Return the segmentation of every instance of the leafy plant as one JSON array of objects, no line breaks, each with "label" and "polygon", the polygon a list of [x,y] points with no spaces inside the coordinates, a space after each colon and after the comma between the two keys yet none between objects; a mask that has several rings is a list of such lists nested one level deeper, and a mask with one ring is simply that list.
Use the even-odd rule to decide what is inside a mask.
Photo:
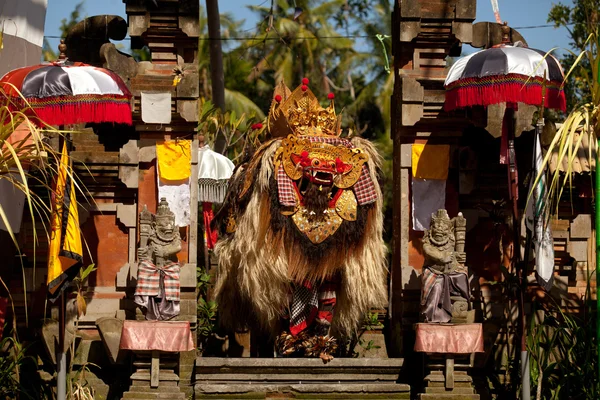
[{"label": "leafy plant", "polygon": [[[547,202],[550,206],[550,210],[557,214],[559,202],[566,188],[572,188],[573,176],[573,162],[581,148],[585,153],[591,166],[593,161],[593,154],[597,147],[598,136],[600,129],[600,56],[598,52],[600,44],[600,27],[598,23],[599,13],[597,6],[593,6],[594,0],[577,1],[578,5],[572,10],[562,9],[562,11],[555,9],[555,15],[550,17],[555,21],[562,24],[567,16],[562,14],[571,12],[580,14],[585,11],[585,19],[580,18],[576,30],[570,34],[580,50],[579,54],[569,51],[572,64],[565,77],[565,83],[569,81],[572,77],[576,77],[576,95],[571,98],[577,102],[573,107],[554,137],[543,160],[543,166],[547,167],[554,153],[558,156],[558,160],[567,160],[563,172],[557,167],[550,178]],[[588,137],[589,148],[582,149],[584,135]],[[540,172],[536,178],[534,186],[539,182],[544,172]]]},{"label": "leafy plant", "polygon": [[[24,106],[20,106],[12,102],[10,97],[4,93],[5,85],[0,91],[0,181],[8,182],[15,190],[23,193],[24,197],[25,208],[32,222],[33,245],[34,265],[35,261],[36,248],[40,234],[36,228],[36,222],[41,223],[45,231],[46,237],[49,238],[49,227],[47,221],[50,221],[51,206],[40,192],[53,193],[51,185],[52,178],[55,174],[60,154],[48,144],[47,138],[51,136],[60,137],[65,133],[45,124],[35,117],[35,112],[28,104],[26,100],[22,98]],[[12,226],[4,208],[0,205],[0,220],[5,225],[16,250],[20,253],[19,245]],[[25,296],[25,321],[28,325],[27,300]],[[23,291],[26,292],[26,285],[25,272],[23,269]],[[32,190],[32,183],[43,189],[36,191]],[[6,282],[0,280],[3,287],[7,289]],[[17,87],[11,86],[11,90],[18,92]],[[33,278],[35,282],[35,267]]]},{"label": "leafy plant", "polygon": [[24,362],[31,357],[26,356],[26,348],[12,336],[6,336],[0,342],[0,398],[7,399],[18,398],[21,391],[20,369]]},{"label": "leafy plant", "polygon": [[218,133],[224,135],[225,139],[225,152],[234,163],[242,157],[245,148],[248,146],[258,147],[260,143],[265,137],[265,130],[262,124],[258,125],[251,125],[253,121],[253,117],[248,118],[245,113],[238,117],[235,111],[228,111],[224,113],[219,109],[215,107],[211,101],[206,101],[202,103],[200,110],[198,130],[205,135],[205,142],[212,146]]},{"label": "leafy plant", "polygon": [[211,300],[207,301],[201,296],[198,301],[198,326],[197,330],[199,339],[203,340],[209,337],[213,333],[215,326],[215,322],[217,311],[217,306],[216,302]]},{"label": "leafy plant", "polygon": [[583,312],[579,315],[566,312],[551,298],[551,302],[544,304],[534,303],[534,309],[543,310],[544,316],[541,321],[532,318],[527,340],[527,344],[531,357],[531,374],[532,388],[536,394],[536,399],[600,399],[600,383],[597,372],[597,357],[598,345],[596,335],[596,314],[592,309],[591,299],[590,280],[592,273],[588,266],[586,282],[587,281]]},{"label": "leafy plant", "polygon": [[83,368],[74,371],[72,369],[69,373],[67,380],[68,380],[68,386],[67,398],[74,400],[94,400],[95,392],[94,388],[90,386],[85,376],[90,371],[88,365],[98,365],[87,363],[81,367]]},{"label": "leafy plant", "polygon": [[363,324],[363,332],[366,331],[370,331],[375,329],[379,329],[383,327],[383,325],[379,320],[379,313],[377,312],[370,312],[366,314]]},{"label": "leafy plant", "polygon": [[197,335],[199,347],[200,349],[204,349],[210,337],[215,330],[218,307],[216,302],[211,300],[206,300],[209,296],[209,290],[212,285],[212,275],[204,270],[202,267],[197,267],[197,314],[198,322]]},{"label": "leafy plant", "polygon": [[356,350],[359,345],[365,352],[371,350],[380,348],[381,346],[375,344],[373,340],[366,341],[363,337],[364,333],[370,331],[383,328],[383,324],[379,320],[379,312],[370,312],[364,315],[363,325],[360,330],[350,337],[340,338],[340,344],[342,344],[338,347],[339,357],[351,357],[355,358],[361,356]]},{"label": "leafy plant", "polygon": [[84,293],[87,288],[87,281],[90,274],[94,271],[96,271],[95,264],[89,264],[88,267],[80,269],[79,274],[73,279],[72,284],[75,288],[74,292],[76,293],[76,302],[77,308],[78,318],[86,314],[87,307],[87,303],[85,299]]},{"label": "leafy plant", "polygon": [[197,269],[197,289],[198,297],[205,297],[208,295],[208,291],[211,285],[212,278],[211,274],[205,272],[205,271],[202,267],[198,266]]}]

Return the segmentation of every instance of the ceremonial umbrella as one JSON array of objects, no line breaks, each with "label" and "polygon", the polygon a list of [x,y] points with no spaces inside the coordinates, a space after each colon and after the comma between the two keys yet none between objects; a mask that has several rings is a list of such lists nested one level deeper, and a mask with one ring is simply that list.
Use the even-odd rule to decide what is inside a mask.
[{"label": "ceremonial umbrella", "polygon": [[9,72],[0,79],[0,88],[15,110],[22,110],[30,107],[29,112],[33,112],[37,118],[47,124],[52,125],[66,125],[82,123],[97,123],[106,122],[132,124],[132,116],[130,104],[131,94],[127,87],[118,75],[107,69],[66,61],[57,62],[20,68]]},{"label": "ceremonial umbrella", "polygon": [[[0,79],[0,92],[8,101],[8,106],[17,111],[23,111],[39,123],[51,125],[69,125],[83,123],[115,123],[132,124],[132,116],[130,102],[132,95],[120,77],[112,71],[84,64],[62,60],[48,64],[42,64],[13,70]],[[48,259],[48,285],[51,300],[61,296],[59,311],[59,334],[57,394],[59,400],[66,399],[66,356],[64,339],[65,333],[65,308],[64,295],[60,296],[67,284],[79,271],[83,257],[81,239],[72,171],[72,163],[68,154],[68,138],[62,146],[61,157],[53,193],[52,216],[52,228]]]},{"label": "ceremonial umbrella", "polygon": [[[446,92],[445,109],[449,111],[459,108],[474,106],[487,106],[506,102],[506,110],[503,122],[500,163],[509,163],[510,196],[513,201],[513,214],[517,217],[518,181],[514,153],[512,122],[513,113],[518,103],[540,106],[542,110],[536,129],[536,136],[534,142],[534,171],[539,172],[540,164],[539,155],[535,154],[539,147],[539,138],[543,124],[543,107],[566,111],[566,101],[562,86],[564,74],[559,62],[552,56],[542,51],[528,48],[521,45],[511,45],[505,35],[505,42],[501,45],[480,51],[460,59],[450,68],[445,83]],[[538,206],[542,197],[541,188],[537,187],[533,194],[537,197],[527,205],[535,205],[535,211],[528,210],[528,227],[538,234],[533,239],[537,255],[539,280],[547,289],[551,284],[554,262],[553,251],[549,252],[547,248],[550,244],[542,245],[542,237],[549,236],[544,231],[539,229],[539,224],[544,222],[540,216],[544,211]],[[543,186],[544,181],[537,184]]]},{"label": "ceremonial umbrella", "polygon": [[[515,266],[520,255],[519,245],[517,200],[518,196],[518,181],[514,147],[513,116],[518,102],[541,107],[535,133],[532,172],[538,174],[541,170],[541,156],[540,135],[543,128],[543,108],[566,110],[566,101],[562,86],[564,79],[564,73],[559,63],[553,56],[542,51],[510,44],[508,39],[510,28],[504,24],[503,29],[503,44],[480,51],[458,60],[449,70],[445,83],[446,92],[445,111],[472,106],[487,106],[506,102],[506,109],[503,121],[500,162],[508,164],[509,186],[510,197],[513,201],[513,224],[515,235],[513,253]],[[552,286],[552,278],[554,267],[554,254],[552,238],[549,227],[542,217],[547,211],[544,203],[545,191],[545,179],[540,179],[532,189],[532,197],[529,201],[526,216],[526,225],[533,235],[528,234],[525,256],[527,262],[532,242],[535,248],[538,280],[546,289]],[[521,295],[519,301],[519,309],[521,324],[521,360],[523,391],[524,396],[529,396],[529,365],[525,339],[525,319],[523,293],[527,285],[527,269],[526,264],[520,269],[521,279]],[[532,182],[537,180],[533,175]]]},{"label": "ceremonial umbrella", "polygon": [[[546,56],[545,52],[517,45],[504,44],[480,51],[460,59],[453,64],[448,73],[445,83],[446,93],[445,110],[450,111],[454,109],[475,106],[486,106],[501,103],[513,104],[521,103],[566,111],[566,101],[562,86],[564,74],[559,62],[551,55]],[[543,99],[543,90],[545,86],[545,99]]]}]

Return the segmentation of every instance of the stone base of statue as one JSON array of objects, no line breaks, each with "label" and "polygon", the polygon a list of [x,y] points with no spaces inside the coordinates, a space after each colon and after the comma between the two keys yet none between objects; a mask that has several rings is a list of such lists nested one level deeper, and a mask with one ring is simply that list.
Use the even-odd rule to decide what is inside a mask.
[{"label": "stone base of statue", "polygon": [[122,399],[187,399],[184,391],[180,389],[178,372],[179,366],[179,352],[194,350],[194,346],[189,322],[129,321],[124,321],[120,344],[120,349],[133,352],[133,372],[131,376],[131,385],[128,392],[124,393]]},{"label": "stone base of statue", "polygon": [[425,392],[419,395],[419,399],[444,399],[479,400],[480,396],[475,391],[472,378],[467,373],[473,366],[473,361],[475,353],[484,351],[483,340],[483,327],[481,323],[463,324],[441,324],[419,323],[416,326],[416,334],[415,351],[424,353],[425,365],[429,372],[425,379]]}]

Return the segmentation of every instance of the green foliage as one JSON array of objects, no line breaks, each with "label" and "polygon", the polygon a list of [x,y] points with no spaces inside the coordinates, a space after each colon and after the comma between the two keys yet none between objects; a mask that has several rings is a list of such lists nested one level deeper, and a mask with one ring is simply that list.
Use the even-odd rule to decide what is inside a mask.
[{"label": "green foliage", "polygon": [[384,327],[379,320],[379,313],[375,312],[370,312],[364,315],[363,325],[360,330],[350,337],[339,338],[338,356],[357,358],[361,355],[357,350],[358,346],[363,349],[363,354],[368,351],[380,348],[381,346],[375,344],[373,340],[366,341],[363,337],[365,332],[381,329]]},{"label": "green foliage", "polygon": [[198,327],[197,329],[198,337],[204,339],[209,337],[213,333],[215,326],[215,322],[217,311],[217,306],[216,302],[211,300],[207,301],[201,296],[198,300]]},{"label": "green foliage", "polygon": [[375,344],[374,340],[370,340],[367,342],[363,339],[361,338],[359,341],[359,345],[363,348],[364,352],[367,352],[371,350],[379,349],[382,347],[380,346]]},{"label": "green foliage", "polygon": [[597,365],[597,357],[596,326],[595,317],[585,316],[583,318],[563,312],[557,304],[551,306],[541,307],[544,311],[544,316],[540,322],[532,319],[527,340],[527,345],[531,358],[531,375],[532,393],[536,393],[538,399],[600,399],[600,388],[596,369]]},{"label": "green foliage", "polygon": [[84,296],[89,276],[93,271],[96,271],[95,264],[91,264],[85,268],[81,268],[78,275],[73,279],[72,284],[75,288],[74,292],[76,293],[76,302],[77,308],[78,318],[86,314],[87,307],[87,303]]},{"label": "green foliage", "polygon": [[26,354],[26,350],[21,343],[17,341],[14,337],[7,336],[0,340],[0,398],[5,399],[17,399],[22,390],[20,378],[20,369],[24,363],[29,358]]},{"label": "green foliage", "polygon": [[210,296],[209,291],[212,286],[212,278],[211,274],[206,272],[203,267],[197,267],[196,276],[197,274],[197,291],[198,295],[197,300],[197,312],[198,324],[197,333],[198,345],[201,350],[205,349],[207,343],[214,331],[216,326],[216,319],[218,308],[216,302],[211,300],[205,300]]},{"label": "green foliage", "polygon": [[381,329],[383,326],[379,320],[379,313],[375,312],[375,313],[370,312],[365,315],[365,318],[363,324],[363,332],[366,331],[371,331],[377,329]]},{"label": "green foliage", "polygon": [[[242,157],[244,150],[248,146],[255,147],[259,146],[261,141],[265,138],[265,129],[264,125],[261,129],[249,129],[254,117],[248,118],[245,112],[238,117],[235,110],[228,111],[224,113],[213,105],[211,101],[204,101],[200,108],[198,131],[204,135],[204,141],[212,147],[217,133],[225,135],[226,149],[226,154],[234,163]],[[264,115],[258,117],[264,119]]]},{"label": "green foliage", "polygon": [[208,291],[211,285],[212,276],[204,271],[203,267],[197,267],[197,290],[198,296],[204,297],[208,295]]},{"label": "green foliage", "polygon": [[[570,45],[577,53],[568,52],[561,58],[561,62],[565,70],[569,70],[575,63],[577,56],[576,54],[586,50],[588,37],[591,32],[587,27],[592,27],[597,24],[598,12],[600,9],[600,0],[575,0],[572,5],[566,5],[562,3],[553,4],[548,16],[548,22],[553,23],[555,27],[562,27],[568,30],[571,41]],[[581,71],[575,71],[567,82],[565,88],[568,104],[576,104],[580,102],[588,102],[591,100],[590,93],[586,85],[586,80]],[[580,70],[591,71],[590,59],[582,59],[580,62]]]}]

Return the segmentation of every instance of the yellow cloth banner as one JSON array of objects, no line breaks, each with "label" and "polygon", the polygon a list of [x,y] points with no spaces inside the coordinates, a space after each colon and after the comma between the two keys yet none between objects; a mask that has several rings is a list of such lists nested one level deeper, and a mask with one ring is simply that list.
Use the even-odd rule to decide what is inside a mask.
[{"label": "yellow cloth banner", "polygon": [[181,181],[189,178],[191,174],[191,140],[176,140],[174,141],[166,141],[156,144],[156,148],[159,170],[159,175],[162,180],[171,181]]},{"label": "yellow cloth banner", "polygon": [[415,178],[423,179],[446,180],[448,176],[450,145],[412,144],[412,173]]},{"label": "yellow cloth banner", "polygon": [[82,262],[82,244],[77,205],[75,187],[72,177],[72,169],[65,143],[64,142],[54,189],[51,222],[51,233],[48,256],[48,275],[47,279],[48,287],[51,297],[59,296],[67,280],[72,279],[78,272]]}]

